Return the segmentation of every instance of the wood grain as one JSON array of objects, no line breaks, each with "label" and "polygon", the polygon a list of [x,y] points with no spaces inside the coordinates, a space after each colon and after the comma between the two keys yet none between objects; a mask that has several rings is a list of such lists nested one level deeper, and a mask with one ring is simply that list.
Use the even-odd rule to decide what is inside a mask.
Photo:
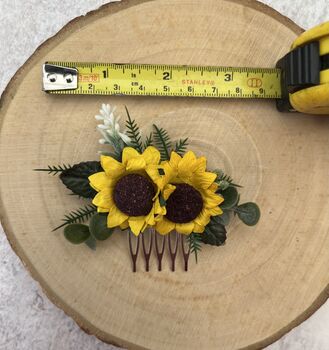
[{"label": "wood grain", "polygon": [[[305,319],[325,301],[328,295],[329,266],[329,185],[329,119],[295,114],[278,114],[273,102],[208,100],[203,99],[50,96],[41,92],[41,64],[48,60],[129,62],[208,65],[271,66],[288,51],[291,43],[301,31],[297,26],[274,11],[253,1],[197,0],[125,0],[120,3],[111,4],[72,22],[40,48],[16,74],[1,99],[0,177],[1,181],[1,218],[6,234],[14,249],[53,302],[76,320],[82,328],[105,341],[132,349],[254,349],[268,344]],[[138,273],[132,275],[125,235],[119,233],[98,247],[96,254],[84,247],[68,245],[61,233],[51,232],[65,212],[81,205],[81,201],[70,196],[57,178],[34,172],[30,169],[64,162],[69,163],[97,159],[97,138],[94,116],[102,102],[116,104],[123,115],[125,104],[146,132],[154,122],[169,130],[173,138],[190,136],[192,149],[209,157],[209,167],[222,167],[244,186],[241,192],[243,201],[256,201],[262,209],[262,219],[256,228],[249,228],[237,222],[230,226],[227,244],[222,248],[204,247],[198,265],[191,264],[189,273],[184,273],[182,266],[174,273],[170,273],[168,258],[164,263],[164,271],[157,273],[154,256],[149,273],[143,272],[140,260]]]}]

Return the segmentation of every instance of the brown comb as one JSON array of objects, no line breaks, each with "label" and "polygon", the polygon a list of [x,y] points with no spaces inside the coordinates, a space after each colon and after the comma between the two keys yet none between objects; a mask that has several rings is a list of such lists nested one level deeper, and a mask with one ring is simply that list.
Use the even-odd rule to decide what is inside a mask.
[{"label": "brown comb", "polygon": [[[128,233],[129,249],[132,261],[132,268],[133,272],[137,272],[137,259],[140,254],[144,257],[145,267],[145,271],[149,271],[152,252],[154,250],[157,261],[158,271],[162,271],[162,261],[167,246],[167,251],[170,257],[171,270],[175,272],[175,267],[177,254],[181,251],[184,263],[184,270],[188,272],[188,262],[190,254],[190,246],[185,244],[185,236],[174,231],[165,236],[159,234],[152,228],[148,229],[148,230],[136,237],[129,229]],[[143,244],[139,244],[141,240]],[[142,250],[141,254],[138,253]]]}]

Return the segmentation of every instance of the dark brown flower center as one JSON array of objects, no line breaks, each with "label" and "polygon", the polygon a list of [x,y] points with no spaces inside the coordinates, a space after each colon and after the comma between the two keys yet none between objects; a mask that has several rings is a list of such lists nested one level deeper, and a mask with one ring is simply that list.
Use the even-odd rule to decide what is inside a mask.
[{"label": "dark brown flower center", "polygon": [[137,174],[128,174],[119,179],[115,186],[113,195],[115,203],[119,210],[129,216],[142,216],[146,215],[151,211],[153,203],[152,199],[154,198],[155,192],[152,182],[148,179],[141,175]]},{"label": "dark brown flower center", "polygon": [[166,218],[175,223],[185,223],[189,222],[193,220],[199,215],[202,210],[203,206],[203,202],[201,194],[197,190],[191,186],[187,184],[183,183],[184,184],[174,184],[176,187],[175,191],[171,194],[167,201],[166,206],[167,211]]}]

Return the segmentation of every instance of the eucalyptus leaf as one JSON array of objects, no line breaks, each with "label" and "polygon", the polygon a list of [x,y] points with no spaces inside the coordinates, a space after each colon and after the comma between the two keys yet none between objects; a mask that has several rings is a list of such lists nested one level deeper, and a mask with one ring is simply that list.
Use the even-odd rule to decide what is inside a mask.
[{"label": "eucalyptus leaf", "polygon": [[224,198],[224,202],[219,206],[223,209],[230,209],[234,207],[237,203],[239,199],[239,195],[237,189],[234,187],[229,187],[225,190],[220,192]]},{"label": "eucalyptus leaf", "polygon": [[246,225],[251,226],[256,225],[258,222],[260,218],[260,210],[256,203],[251,202],[247,202],[238,206],[236,209],[236,212],[238,216]]},{"label": "eucalyptus leaf", "polygon": [[90,186],[89,182],[88,177],[95,173],[103,171],[100,162],[96,161],[90,161],[86,162],[83,162],[76,164],[71,168],[64,170],[59,176],[65,186],[69,189],[74,193],[82,197],[87,198],[94,198],[97,192]]},{"label": "eucalyptus leaf", "polygon": [[90,234],[88,226],[83,224],[73,223],[75,224],[70,224],[65,227],[64,231],[64,235],[67,240],[73,244],[80,244],[86,241],[90,236]]},{"label": "eucalyptus leaf", "polygon": [[211,218],[212,222],[212,224],[220,224],[226,226],[229,224],[230,218],[230,211],[226,210],[223,210],[223,214],[215,216],[214,216]]},{"label": "eucalyptus leaf", "polygon": [[97,242],[95,238],[95,236],[94,238],[91,234],[88,239],[84,242],[90,249],[95,250],[96,250],[96,246]]},{"label": "eucalyptus leaf", "polygon": [[220,246],[224,244],[226,240],[226,231],[227,233],[225,226],[219,223],[212,219],[208,225],[207,225],[205,230],[204,232],[201,236],[202,240],[203,243],[211,245]]},{"label": "eucalyptus leaf", "polygon": [[225,226],[227,226],[229,224],[230,220],[230,212],[225,210],[223,210],[223,214],[222,214],[218,216],[217,215],[219,223]]},{"label": "eucalyptus leaf", "polygon": [[100,241],[103,241],[107,239],[112,235],[113,231],[113,229],[107,227],[107,215],[97,213],[90,219],[89,226],[90,233],[91,233],[93,237]]}]

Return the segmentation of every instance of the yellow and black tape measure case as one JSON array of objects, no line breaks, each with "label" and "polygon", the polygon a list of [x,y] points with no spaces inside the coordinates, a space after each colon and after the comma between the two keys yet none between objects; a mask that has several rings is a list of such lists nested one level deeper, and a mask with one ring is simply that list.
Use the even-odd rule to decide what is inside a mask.
[{"label": "yellow and black tape measure case", "polygon": [[161,96],[222,98],[263,99],[276,99],[278,111],[295,111],[314,114],[329,114],[329,21],[310,30],[305,32],[293,42],[292,51],[279,60],[275,68],[224,67],[151,64],[132,64],[61,62],[56,61],[48,62],[43,65],[43,88],[46,92],[54,94],[94,95]]}]

